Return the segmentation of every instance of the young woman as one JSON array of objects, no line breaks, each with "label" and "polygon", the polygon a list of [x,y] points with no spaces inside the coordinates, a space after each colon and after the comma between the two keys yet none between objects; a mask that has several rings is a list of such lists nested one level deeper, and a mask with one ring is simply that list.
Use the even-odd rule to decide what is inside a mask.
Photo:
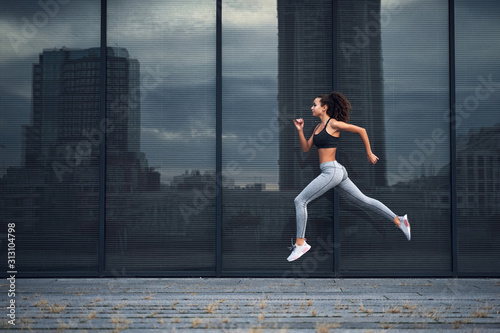
[{"label": "young woman", "polygon": [[305,233],[307,218],[307,204],[334,187],[338,192],[358,205],[380,214],[393,222],[396,226],[402,230],[407,239],[411,239],[410,225],[407,216],[398,216],[378,200],[365,196],[348,177],[346,169],[334,159],[339,141],[340,132],[345,131],[359,134],[364,144],[369,162],[373,164],[377,163],[378,157],[372,153],[366,129],[348,123],[351,110],[350,102],[341,94],[337,92],[318,96],[313,102],[312,109],[313,116],[317,117],[322,121],[316,127],[308,141],[303,134],[304,119],[295,119],[294,123],[298,131],[302,150],[307,153],[314,144],[318,149],[321,174],[312,181],[295,199],[297,231],[296,241],[292,248],[292,252],[287,260],[292,261],[298,259],[312,247],[306,242]]}]

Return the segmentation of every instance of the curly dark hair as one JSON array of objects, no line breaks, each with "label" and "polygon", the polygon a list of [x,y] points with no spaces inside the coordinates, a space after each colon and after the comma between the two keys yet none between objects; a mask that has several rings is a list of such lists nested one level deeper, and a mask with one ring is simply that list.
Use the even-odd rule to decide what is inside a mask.
[{"label": "curly dark hair", "polygon": [[339,121],[349,122],[350,114],[352,110],[351,104],[345,96],[338,92],[331,92],[333,93],[319,95],[320,101],[322,106],[327,105],[327,113],[330,117],[335,119]]}]

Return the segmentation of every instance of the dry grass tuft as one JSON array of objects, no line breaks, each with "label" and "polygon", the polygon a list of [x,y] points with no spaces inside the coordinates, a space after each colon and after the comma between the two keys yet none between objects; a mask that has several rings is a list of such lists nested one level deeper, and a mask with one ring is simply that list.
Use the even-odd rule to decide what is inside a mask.
[{"label": "dry grass tuft", "polygon": [[472,322],[469,320],[458,320],[453,322],[452,321],[452,326],[454,329],[458,329],[461,328],[464,324],[468,324]]},{"label": "dry grass tuft", "polygon": [[341,325],[338,323],[317,323],[316,326],[316,332],[319,333],[327,333],[334,329],[339,328]]},{"label": "dry grass tuft", "polygon": [[410,305],[408,301],[407,301],[403,307],[403,308],[407,310],[412,311],[418,306],[416,305]]},{"label": "dry grass tuft", "polygon": [[338,300],[335,306],[335,309],[338,310],[345,310],[349,309],[349,305],[342,305],[340,301],[341,300]]},{"label": "dry grass tuft", "polygon": [[362,302],[363,301],[360,301],[360,305],[359,309],[361,312],[365,312],[366,310]]},{"label": "dry grass tuft", "polygon": [[64,311],[65,310],[67,306],[65,305],[54,304],[48,308],[48,312],[51,313],[60,313]]},{"label": "dry grass tuft", "polygon": [[146,316],[146,318],[152,318],[156,316],[159,312],[160,311],[156,311],[151,314]]},{"label": "dry grass tuft", "polygon": [[60,331],[67,330],[71,328],[70,325],[65,323],[59,319],[58,320],[59,327],[58,327]]},{"label": "dry grass tuft", "polygon": [[477,318],[487,318],[488,316],[488,312],[486,311],[481,311],[477,310],[472,313],[472,317]]},{"label": "dry grass tuft", "polygon": [[40,300],[34,303],[33,306],[36,307],[47,307],[48,305],[48,301],[44,299],[40,299]]},{"label": "dry grass tuft", "polygon": [[391,325],[391,324],[383,322],[380,323],[380,324],[383,329],[390,329],[394,327]]},{"label": "dry grass tuft", "polygon": [[206,308],[205,307],[205,312],[211,314],[213,314],[218,307],[217,302],[213,302],[209,304],[208,304]]},{"label": "dry grass tuft", "polygon": [[402,312],[400,308],[398,307],[391,307],[391,309],[390,307],[388,311],[387,309],[387,313],[400,313]]},{"label": "dry grass tuft", "polygon": [[114,328],[114,332],[117,332],[128,329],[130,323],[131,325],[132,321],[122,317],[113,316],[115,317],[111,317],[110,321],[113,325],[115,329]]},{"label": "dry grass tuft", "polygon": [[90,313],[84,318],[87,320],[92,320],[97,318],[97,311],[96,313],[95,311]]},{"label": "dry grass tuft", "polygon": [[366,309],[361,301],[360,304],[359,311],[360,311],[367,314],[367,315],[371,315],[373,312],[373,310],[371,309]]},{"label": "dry grass tuft", "polygon": [[117,304],[113,306],[114,311],[115,310],[118,310],[123,308],[127,306],[128,305],[125,301],[124,303]]},{"label": "dry grass tuft", "polygon": [[264,309],[266,306],[266,300],[267,299],[263,298],[260,304],[260,309]]},{"label": "dry grass tuft", "polygon": [[427,317],[430,318],[435,319],[433,320],[437,321],[441,318],[440,317],[438,314],[438,310],[434,308],[433,309],[427,310],[426,313]]},{"label": "dry grass tuft", "polygon": [[194,328],[198,327],[202,322],[202,320],[198,318],[193,318],[192,320],[191,327]]},{"label": "dry grass tuft", "polygon": [[258,327],[257,328],[253,327],[252,326],[249,330],[249,333],[262,333],[264,332],[262,328]]}]

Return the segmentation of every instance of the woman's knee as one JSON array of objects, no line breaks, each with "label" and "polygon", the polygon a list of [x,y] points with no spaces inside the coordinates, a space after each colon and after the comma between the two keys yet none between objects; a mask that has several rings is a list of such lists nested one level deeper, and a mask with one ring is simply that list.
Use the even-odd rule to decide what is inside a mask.
[{"label": "woman's knee", "polygon": [[296,207],[302,207],[306,205],[305,200],[299,195],[294,199],[294,203]]}]

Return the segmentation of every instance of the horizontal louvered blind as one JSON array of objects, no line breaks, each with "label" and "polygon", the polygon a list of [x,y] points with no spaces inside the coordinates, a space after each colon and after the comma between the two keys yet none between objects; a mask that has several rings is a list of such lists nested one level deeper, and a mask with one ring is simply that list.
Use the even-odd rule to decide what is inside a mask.
[{"label": "horizontal louvered blind", "polygon": [[7,224],[15,223],[16,267],[19,276],[37,274],[97,274],[98,258],[98,207],[99,146],[91,143],[85,133],[99,127],[99,52],[89,50],[99,46],[100,35],[100,1],[18,1],[4,4],[0,15],[1,34],[0,70],[2,74],[0,78],[0,227],[3,263],[5,259]]},{"label": "horizontal louvered blind", "polygon": [[498,106],[500,102],[500,65],[497,58],[500,53],[500,3],[496,1],[474,1],[456,0],[455,5],[456,85],[456,132],[457,152],[456,156],[457,188],[458,269],[460,274],[475,275],[500,273],[500,199],[500,149],[498,145],[500,141],[500,112]]},{"label": "horizontal louvered blind", "polygon": [[344,164],[352,181],[367,195],[381,201],[397,215],[408,214],[412,228],[412,241],[408,242],[402,232],[395,228],[391,220],[359,208],[340,196],[339,228],[340,250],[339,272],[344,275],[378,273],[388,275],[421,272],[449,273],[451,269],[451,247],[449,191],[449,124],[440,117],[447,114],[449,97],[448,80],[448,13],[447,1],[431,1],[395,2],[338,1],[338,90],[345,94],[353,106],[352,123],[366,128],[374,152],[380,159],[375,166],[368,164],[363,144],[358,135],[344,133],[338,155],[339,162]]},{"label": "horizontal louvered blind", "polygon": [[112,128],[108,133],[106,155],[107,176],[106,185],[106,270],[118,275],[137,274],[152,274],[149,272],[204,272],[212,275],[215,271],[216,212],[215,203],[216,184],[215,175],[215,112],[216,6],[215,1],[175,1],[151,0],[139,2],[128,2],[108,0],[108,75],[107,116]]},{"label": "horizontal louvered blind", "polygon": [[[217,1],[150,0],[139,2],[113,0],[35,1],[20,0],[0,10],[0,218],[0,235],[6,235],[9,225],[15,225],[16,265],[19,276],[103,275],[230,275],[294,277],[372,275],[451,275],[453,254],[459,276],[500,275],[499,215],[500,199],[499,105],[500,101],[499,30],[500,6],[496,0],[454,0],[455,72],[449,73],[448,1],[266,0],[250,1],[222,0],[221,17],[216,15]],[[333,201],[333,190],[309,205],[306,237],[314,249],[298,261],[287,263],[289,241],[296,236],[294,199],[319,172],[317,149],[302,154],[293,119],[304,117],[306,138],[310,136],[317,120],[310,114],[311,103],[317,94],[330,92],[334,86],[353,103],[351,122],[367,129],[373,151],[380,159],[374,167],[368,163],[361,139],[353,133],[342,133],[337,157],[361,191],[385,204],[397,214],[408,214],[412,225],[411,243],[387,220],[340,197],[337,208]],[[456,101],[456,207],[451,204],[449,77],[455,77]],[[222,211],[216,211],[216,171],[221,171]],[[107,86],[100,85],[102,52],[107,54]],[[452,244],[452,209],[457,209],[456,244]],[[106,36],[101,30],[101,8],[106,4]],[[216,40],[216,22],[222,18],[222,40]],[[216,68],[218,45],[221,49],[222,68]],[[106,155],[99,150],[106,132]],[[223,74],[216,91],[216,70]],[[108,44],[106,51],[99,49],[104,36]],[[222,151],[216,151],[217,138],[222,138]],[[222,157],[221,170],[216,170],[216,158]],[[105,184],[100,183],[101,171],[106,171]],[[216,96],[222,93],[222,103],[216,106]],[[7,263],[6,246],[0,253]],[[101,111],[104,104],[107,111],[103,122]],[[222,130],[216,133],[216,122],[222,123]],[[106,91],[107,101],[99,99]]]}]

